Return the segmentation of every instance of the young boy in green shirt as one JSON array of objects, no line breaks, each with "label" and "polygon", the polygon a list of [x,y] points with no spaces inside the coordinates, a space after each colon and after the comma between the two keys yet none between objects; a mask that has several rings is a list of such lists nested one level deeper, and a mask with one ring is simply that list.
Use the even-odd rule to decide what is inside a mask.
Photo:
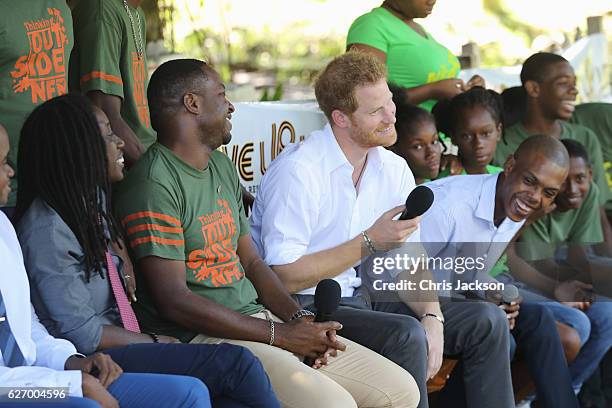
[{"label": "young boy in green shirt", "polygon": [[[609,188],[612,188],[612,103],[594,102],[592,103],[584,103],[577,106],[570,122],[582,125],[588,127],[596,133],[602,146],[602,150],[604,161],[604,167]],[[607,355],[603,360],[600,367],[600,372],[596,371],[594,375],[590,380],[586,382],[579,397],[582,403],[586,406],[596,406],[593,401],[598,399],[602,400],[607,398],[608,404],[612,405],[612,351],[609,351]],[[606,202],[606,209],[609,219],[612,212],[612,201]]]},{"label": "young boy in green shirt", "polygon": [[526,59],[521,72],[521,80],[526,96],[526,109],[520,122],[506,129],[504,142],[498,144],[493,160],[493,164],[502,166],[509,154],[513,153],[521,142],[532,135],[539,134],[549,135],[561,139],[571,139],[580,142],[585,148],[588,153],[593,174],[593,180],[599,189],[600,219],[606,245],[599,248],[599,254],[608,256],[612,255],[612,230],[606,216],[604,205],[612,196],[605,177],[601,145],[596,135],[589,129],[580,125],[567,123],[575,109],[575,101],[578,92],[576,88],[576,78],[572,67],[566,59],[558,55],[550,53],[537,53]]},{"label": "young boy in green shirt", "polygon": [[[569,122],[575,124],[579,124],[592,130],[597,136],[602,148],[602,152],[607,183],[609,188],[612,189],[612,103],[595,102],[591,103],[584,103],[577,106]],[[612,201],[609,200],[606,204],[606,209],[608,213],[612,212]]]},{"label": "young boy in green shirt", "polygon": [[[592,278],[590,272],[597,273],[600,268],[591,268],[585,245],[601,242],[603,238],[599,217],[598,187],[592,182],[592,169],[586,149],[578,142],[571,140],[562,140],[570,156],[570,171],[564,187],[556,199],[556,208],[526,228],[520,237],[516,252],[509,250],[509,265],[514,277],[531,286],[523,294],[525,300],[542,301],[550,308],[557,320],[577,330],[583,345],[579,354],[569,366],[574,388],[579,389],[583,382],[588,379],[612,344],[612,303],[610,299],[597,296],[594,301],[592,293],[593,286],[583,282],[590,282]],[[564,263],[559,263],[555,258],[555,248],[567,242],[569,246],[567,258]],[[517,259],[517,251],[521,258]]]}]

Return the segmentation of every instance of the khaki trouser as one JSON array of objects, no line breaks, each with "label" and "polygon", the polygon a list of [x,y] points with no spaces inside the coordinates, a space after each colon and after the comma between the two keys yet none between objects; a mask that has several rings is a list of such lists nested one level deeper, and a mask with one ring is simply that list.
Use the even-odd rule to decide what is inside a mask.
[{"label": "khaki trouser", "polygon": [[[346,352],[339,352],[337,357],[331,359],[326,367],[316,370],[304,365],[301,357],[275,346],[257,342],[214,338],[199,334],[190,343],[205,343],[212,344],[225,342],[246,347],[260,359],[270,378],[273,387],[283,407],[292,408],[372,408],[395,407],[400,408],[417,407],[419,400],[419,391],[415,381],[411,375],[399,366],[376,353],[358,344],[344,338],[338,337],[347,347]],[[267,311],[252,315],[252,317],[267,319],[266,312],[270,314],[275,321],[282,321]]]}]

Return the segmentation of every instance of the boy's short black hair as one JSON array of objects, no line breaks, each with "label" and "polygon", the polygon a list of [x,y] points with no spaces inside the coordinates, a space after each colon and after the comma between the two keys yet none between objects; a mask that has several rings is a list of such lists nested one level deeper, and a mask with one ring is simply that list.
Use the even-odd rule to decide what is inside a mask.
[{"label": "boy's short black hair", "polygon": [[556,54],[545,52],[539,52],[529,57],[523,64],[520,76],[521,82],[524,86],[527,81],[532,80],[538,82],[543,82],[546,76],[546,72],[550,65],[562,62],[569,62],[563,57]]},{"label": "boy's short black hair", "polygon": [[567,150],[570,158],[581,158],[586,162],[584,163],[590,164],[589,159],[588,153],[584,145],[577,141],[570,139],[563,139],[561,141]]}]

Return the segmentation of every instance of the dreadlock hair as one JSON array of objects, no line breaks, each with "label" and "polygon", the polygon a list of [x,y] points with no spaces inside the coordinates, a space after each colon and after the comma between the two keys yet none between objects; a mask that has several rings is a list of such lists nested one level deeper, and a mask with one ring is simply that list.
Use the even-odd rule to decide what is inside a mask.
[{"label": "dreadlock hair", "polygon": [[566,148],[570,158],[582,158],[587,165],[590,166],[590,163],[588,153],[584,145],[577,141],[570,139],[564,139],[560,141]]},{"label": "dreadlock hair", "polygon": [[497,92],[479,87],[474,87],[469,90],[454,97],[449,101],[443,103],[436,107],[434,114],[436,118],[436,124],[439,129],[451,137],[456,133],[457,126],[464,120],[464,111],[468,108],[481,107],[487,110],[496,124],[502,124],[502,138],[505,125],[503,103],[501,97]]},{"label": "dreadlock hair", "polygon": [[550,65],[562,62],[569,62],[563,57],[556,54],[545,52],[540,52],[534,54],[527,58],[523,64],[520,76],[523,87],[527,81],[532,80],[538,82],[543,82],[546,76],[546,72]]},{"label": "dreadlock hair", "polygon": [[395,125],[397,133],[397,143],[406,138],[417,133],[420,126],[424,123],[430,122],[435,125],[435,120],[433,115],[426,110],[408,102],[406,95],[406,89],[393,84],[389,84],[389,88],[393,95],[393,101],[396,106],[396,121]]},{"label": "dreadlock hair", "polygon": [[111,242],[117,242],[119,231],[111,213],[110,198],[110,182],[108,177],[106,148],[90,103],[85,97],[79,94],[68,94],[50,100],[37,107],[26,120],[21,131],[18,153],[18,161],[21,165],[18,175],[18,190],[15,223],[19,222],[35,199],[40,198],[53,208],[74,233],[83,250],[85,257],[86,276],[89,280],[92,269],[102,275],[102,267],[106,259],[107,242],[104,224],[108,226]]}]

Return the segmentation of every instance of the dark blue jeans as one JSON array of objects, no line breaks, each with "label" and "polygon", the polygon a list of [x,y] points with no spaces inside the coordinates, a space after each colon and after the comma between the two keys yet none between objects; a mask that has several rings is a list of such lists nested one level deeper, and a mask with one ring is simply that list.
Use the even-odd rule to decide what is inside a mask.
[{"label": "dark blue jeans", "polygon": [[185,375],[198,378],[207,385],[214,408],[250,407],[255,408],[272,408],[281,407],[272,389],[270,381],[259,360],[246,348],[228,344],[211,345],[193,344],[149,344],[135,344],[124,347],[103,350],[127,373],[153,373]]},{"label": "dark blue jeans", "polygon": [[[553,315],[544,305],[527,302],[522,302],[520,312],[514,330],[511,332],[513,336],[512,342],[516,343],[517,352],[521,354],[527,363],[532,378],[536,386],[537,399],[541,406],[547,408],[578,408],[578,402],[571,385],[571,379],[568,367],[566,362]],[[452,406],[458,408],[467,407],[463,393],[463,362],[460,362],[453,371],[447,385],[441,392],[441,406]]]},{"label": "dark blue jeans", "polygon": [[[173,408],[211,408],[208,391],[202,382],[196,378],[176,375],[147,374],[143,373],[138,374],[124,373],[108,387],[108,391],[118,402],[121,407],[140,408],[160,407]],[[12,403],[0,403],[0,407],[43,408],[97,408],[101,407],[96,401],[86,398],[69,397],[61,400]]]},{"label": "dark blue jeans", "polygon": [[579,407],[578,402],[572,388],[570,372],[567,365],[553,314],[545,305],[535,303],[523,302],[521,306],[515,329],[512,332],[517,344],[518,351],[523,355],[529,367],[529,371],[536,386],[537,398],[542,407]]}]

